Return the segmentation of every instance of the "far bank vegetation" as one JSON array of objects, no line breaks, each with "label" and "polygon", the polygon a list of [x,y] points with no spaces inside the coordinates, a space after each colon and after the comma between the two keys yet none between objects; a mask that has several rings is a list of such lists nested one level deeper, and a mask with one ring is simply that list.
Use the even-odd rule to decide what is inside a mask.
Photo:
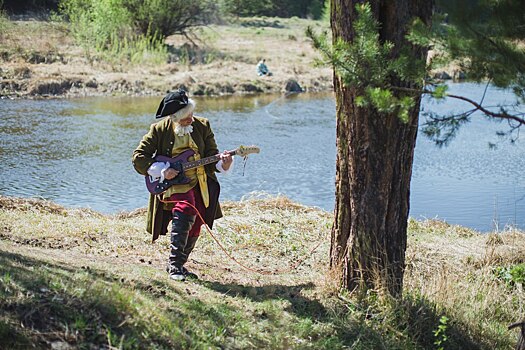
[{"label": "far bank vegetation", "polygon": [[[183,86],[193,95],[205,95],[210,96],[251,93],[279,93],[286,90],[287,83],[291,80],[297,81],[304,91],[327,91],[332,89],[332,75],[330,68],[313,66],[317,55],[305,33],[307,27],[312,26],[320,30],[328,30],[329,22],[321,18],[324,5],[316,0],[255,2],[226,0],[218,2],[206,0],[194,1],[138,0],[67,0],[55,1],[33,2],[5,1],[0,18],[0,96],[11,98],[49,96],[65,96],[160,95]],[[255,67],[260,58],[266,58],[273,77],[257,77]]]},{"label": "far bank vegetation", "polygon": [[[31,2],[25,4],[18,4],[14,1],[5,1],[4,7],[12,11],[35,10],[44,11],[51,21],[65,25],[65,29],[71,32],[77,44],[81,46],[89,59],[93,60],[102,59],[115,62],[124,60],[137,64],[149,62],[160,63],[168,61],[170,54],[191,55],[191,49],[186,47],[185,52],[176,52],[173,47],[166,45],[165,40],[170,35],[184,35],[195,47],[201,38],[196,31],[196,27],[236,21],[243,17],[259,16],[289,18],[294,17],[316,19],[320,19],[323,13],[323,0],[279,1],[225,0],[218,1],[208,0],[196,0],[192,1],[176,0],[49,0],[39,6]],[[266,25],[265,19],[257,22],[243,21],[246,25],[258,25],[262,27]],[[6,26],[6,11],[0,25]]]}]

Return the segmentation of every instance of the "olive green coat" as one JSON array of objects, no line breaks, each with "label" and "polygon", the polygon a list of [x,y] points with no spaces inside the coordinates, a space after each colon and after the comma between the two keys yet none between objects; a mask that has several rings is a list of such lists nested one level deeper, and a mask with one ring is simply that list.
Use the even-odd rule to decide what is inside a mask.
[{"label": "olive green coat", "polygon": [[[132,162],[136,171],[142,175],[146,176],[149,168],[155,161],[154,157],[160,155],[172,157],[172,152],[175,136],[173,123],[169,117],[151,125],[149,132],[145,135],[138,146],[133,153]],[[164,208],[165,204],[160,201],[158,197],[154,195],[150,195],[148,210],[146,231],[152,235],[152,241],[155,241],[159,236],[167,233],[169,223],[172,217],[171,211]],[[201,158],[212,156],[219,153],[215,140],[213,132],[207,119],[198,117],[194,117],[193,130],[191,137],[197,145]],[[222,214],[218,200],[220,188],[215,172],[216,172],[215,163],[204,166],[209,181],[207,181],[210,201],[205,213],[204,219],[206,223],[211,229],[214,219],[222,217]]]}]

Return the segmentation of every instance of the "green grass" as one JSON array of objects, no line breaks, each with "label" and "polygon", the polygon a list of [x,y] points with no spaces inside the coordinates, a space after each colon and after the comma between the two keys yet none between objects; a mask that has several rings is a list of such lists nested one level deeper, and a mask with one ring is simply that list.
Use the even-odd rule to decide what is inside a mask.
[{"label": "green grass", "polygon": [[[513,349],[518,333],[505,328],[523,316],[525,301],[518,283],[509,284],[494,273],[496,266],[514,266],[525,258],[523,232],[500,233],[497,240],[466,229],[439,222],[411,222],[404,297],[401,301],[380,298],[372,292],[365,300],[356,300],[346,293],[338,291],[333,275],[328,268],[328,260],[331,214],[299,205],[281,197],[248,200],[236,203],[224,203],[225,218],[218,221],[214,233],[228,251],[248,266],[264,271],[287,270],[299,259],[307,258],[297,270],[277,275],[264,275],[244,270],[227,258],[206,232],[200,240],[188,266],[202,277],[199,281],[182,283],[170,281],[164,271],[168,249],[167,239],[162,238],[153,245],[143,232],[145,211],[113,216],[102,215],[88,210],[68,210],[49,202],[0,197],[0,349],[46,349],[63,341],[78,349],[102,348],[133,349],[440,349]],[[312,255],[309,251],[320,239],[323,243]]]}]

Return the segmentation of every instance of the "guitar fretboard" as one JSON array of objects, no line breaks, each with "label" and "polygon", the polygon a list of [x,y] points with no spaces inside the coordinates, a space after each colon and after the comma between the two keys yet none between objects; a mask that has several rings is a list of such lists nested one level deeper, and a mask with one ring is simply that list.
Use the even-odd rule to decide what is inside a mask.
[{"label": "guitar fretboard", "polygon": [[[189,162],[183,164],[183,170],[186,170],[209,164],[220,161],[220,157],[219,155],[215,155],[213,156],[212,156],[197,160]],[[236,151],[229,151],[229,152],[232,156],[236,154]]]}]

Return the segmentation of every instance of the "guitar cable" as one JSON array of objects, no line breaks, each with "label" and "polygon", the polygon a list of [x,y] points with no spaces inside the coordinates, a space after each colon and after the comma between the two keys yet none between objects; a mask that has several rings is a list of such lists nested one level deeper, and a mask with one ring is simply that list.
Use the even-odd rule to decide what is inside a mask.
[{"label": "guitar cable", "polygon": [[159,198],[162,203],[184,203],[188,205],[194,209],[199,217],[205,225],[206,229],[212,238],[218,245],[225,254],[233,261],[241,267],[249,271],[257,273],[263,275],[280,275],[284,274],[289,273],[295,270],[310,256],[312,256],[316,249],[320,246],[323,241],[321,240],[310,250],[309,255],[295,263],[292,267],[286,269],[274,270],[276,271],[257,270],[249,267],[240,262],[228,252],[220,242],[215,236],[195,206],[187,201],[184,200],[172,201],[163,200]]}]

